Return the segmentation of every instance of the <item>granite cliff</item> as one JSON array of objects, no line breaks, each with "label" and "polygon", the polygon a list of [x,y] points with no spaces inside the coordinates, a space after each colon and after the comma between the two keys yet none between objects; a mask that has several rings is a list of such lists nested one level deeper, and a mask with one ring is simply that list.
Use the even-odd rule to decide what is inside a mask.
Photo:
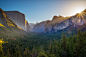
[{"label": "granite cliff", "polygon": [[48,21],[45,26],[45,31],[44,31],[45,33],[47,29],[49,32],[52,30],[53,26],[64,21],[65,20],[66,20],[70,17],[65,17],[58,15],[60,16],[54,16],[51,21]]},{"label": "granite cliff", "polygon": [[5,38],[9,36],[12,37],[20,36],[21,35],[26,34],[24,35],[28,34],[22,29],[15,24],[8,16],[0,7],[0,35],[1,37],[5,37]]},{"label": "granite cliff", "polygon": [[17,27],[17,25],[13,22],[12,22],[6,13],[0,8],[0,23],[5,26],[8,27]]},{"label": "granite cliff", "polygon": [[5,11],[5,12],[8,16],[15,24],[21,28],[26,31],[30,31],[29,30],[30,27],[28,22],[26,21],[25,16],[24,14],[17,11]]}]

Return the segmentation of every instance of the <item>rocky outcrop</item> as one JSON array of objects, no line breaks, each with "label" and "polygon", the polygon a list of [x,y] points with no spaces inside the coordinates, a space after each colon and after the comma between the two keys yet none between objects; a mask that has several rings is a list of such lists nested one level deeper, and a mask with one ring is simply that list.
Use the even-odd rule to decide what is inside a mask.
[{"label": "rocky outcrop", "polygon": [[69,17],[58,16],[54,16],[52,20],[47,22],[45,26],[45,31],[43,32],[47,32],[47,31],[51,32],[53,27],[57,24],[58,24],[64,21],[65,19],[66,21]]},{"label": "rocky outcrop", "polygon": [[5,12],[8,16],[15,24],[21,28],[26,31],[29,31],[29,27],[30,29],[29,24],[27,21],[26,22],[25,15],[17,11],[5,11]]}]

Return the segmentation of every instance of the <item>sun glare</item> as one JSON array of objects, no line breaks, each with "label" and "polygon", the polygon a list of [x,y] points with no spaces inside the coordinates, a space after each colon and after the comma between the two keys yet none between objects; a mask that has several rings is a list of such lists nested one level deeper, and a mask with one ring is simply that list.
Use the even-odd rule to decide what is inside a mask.
[{"label": "sun glare", "polygon": [[72,9],[73,14],[71,15],[74,15],[78,13],[80,13],[86,8],[80,7],[76,7],[78,8]]},{"label": "sun glare", "polygon": [[3,39],[4,38],[0,39],[0,44],[5,43],[3,40]]},{"label": "sun glare", "polygon": [[[86,16],[86,12],[85,11],[82,11],[76,15],[76,18],[74,18],[77,21],[78,20],[78,23],[81,23],[81,24],[78,25],[82,25],[83,23],[81,23],[82,21],[83,20],[83,22],[85,22],[85,17],[84,16]],[[83,19],[81,20],[81,19]]]},{"label": "sun glare", "polygon": [[75,12],[78,13],[80,13],[84,10],[80,9],[79,9]]},{"label": "sun glare", "polygon": [[0,40],[0,43],[2,43],[2,40]]}]

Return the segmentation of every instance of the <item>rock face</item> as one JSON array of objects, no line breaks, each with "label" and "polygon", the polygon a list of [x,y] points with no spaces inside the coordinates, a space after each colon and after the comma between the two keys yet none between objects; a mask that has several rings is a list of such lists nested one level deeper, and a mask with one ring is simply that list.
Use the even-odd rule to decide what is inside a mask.
[{"label": "rock face", "polygon": [[68,17],[64,17],[59,15],[60,16],[54,16],[50,22],[47,22],[46,26],[47,25],[54,25],[63,21],[67,19],[68,19]]},{"label": "rock face", "polygon": [[23,35],[25,34],[26,35],[27,34],[26,31],[25,31],[16,25],[8,16],[0,7],[0,34],[1,36],[6,38],[7,37],[9,36],[12,37]]},{"label": "rock face", "polygon": [[28,22],[25,20],[25,30],[29,32],[30,31],[30,27]]},{"label": "rock face", "polygon": [[33,32],[47,32],[48,29],[48,33],[50,31],[52,31],[52,27],[57,24],[62,22],[63,21],[68,19],[70,17],[65,17],[65,18],[61,16],[54,16],[52,20],[43,21],[35,25],[32,29]]},{"label": "rock face", "polygon": [[5,12],[8,16],[15,24],[21,28],[26,31],[29,31],[29,27],[30,29],[29,24],[27,21],[26,22],[25,15],[17,11],[5,11]]},{"label": "rock face", "polygon": [[[58,22],[54,25],[46,25],[45,32],[57,32],[57,31],[70,28],[71,29],[70,27],[72,26],[73,28],[81,26],[86,23],[86,9],[80,13],[77,14],[67,19],[62,21],[63,22]],[[57,18],[59,17],[54,17]]]},{"label": "rock face", "polygon": [[45,23],[46,25],[47,21],[42,21],[44,22],[37,23],[32,29],[33,32],[44,32],[45,27]]},{"label": "rock face", "polygon": [[48,32],[46,31],[51,32],[55,25],[60,23],[63,22],[63,21],[68,19],[69,17],[58,16],[54,16],[52,20],[47,22],[45,26],[45,31],[43,32]]}]

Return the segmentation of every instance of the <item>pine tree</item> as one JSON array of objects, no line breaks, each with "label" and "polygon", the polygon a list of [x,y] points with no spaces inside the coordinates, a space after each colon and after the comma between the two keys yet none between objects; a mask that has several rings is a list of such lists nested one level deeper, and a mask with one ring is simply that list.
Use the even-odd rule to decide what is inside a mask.
[{"label": "pine tree", "polygon": [[9,51],[9,50],[8,48],[7,55],[5,56],[10,57],[11,57],[11,55]]},{"label": "pine tree", "polygon": [[66,57],[67,55],[67,51],[66,53],[67,48],[67,44],[68,40],[66,37],[66,34],[65,36],[63,32],[62,38],[60,44],[61,42],[61,46],[62,50],[61,55],[62,57]]},{"label": "pine tree", "polygon": [[74,40],[72,36],[70,36],[69,40],[70,38],[69,43],[69,53],[71,57],[73,57],[73,51],[74,41],[72,40]]},{"label": "pine tree", "polygon": [[67,43],[66,35],[64,35],[64,32],[62,36],[61,39],[62,37],[61,42],[61,47],[65,52]]},{"label": "pine tree", "polygon": [[84,41],[84,39],[83,39],[81,30],[79,30],[77,34],[77,37],[76,42],[73,48],[74,54],[74,56],[78,57],[79,56],[80,56],[81,51],[80,50],[82,49]]}]

